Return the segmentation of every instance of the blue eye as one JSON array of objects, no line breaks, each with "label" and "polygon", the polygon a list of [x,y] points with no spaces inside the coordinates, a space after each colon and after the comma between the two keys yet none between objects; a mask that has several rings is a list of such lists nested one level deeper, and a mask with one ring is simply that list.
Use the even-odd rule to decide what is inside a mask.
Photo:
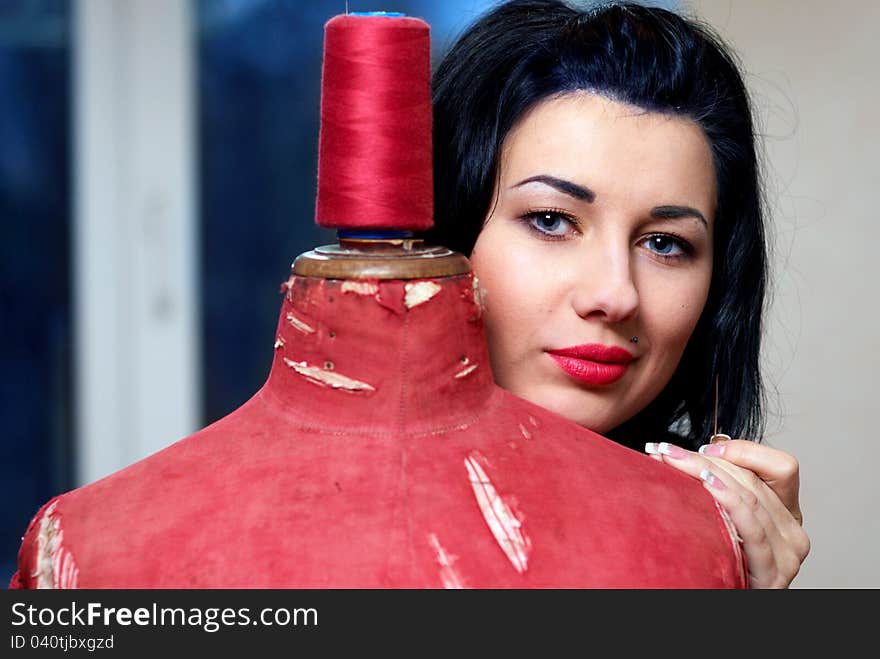
[{"label": "blue eye", "polygon": [[544,237],[551,238],[563,238],[573,230],[575,225],[574,221],[566,215],[557,211],[549,210],[541,210],[527,213],[524,218],[527,222],[529,227]]},{"label": "blue eye", "polygon": [[649,251],[663,258],[674,259],[687,256],[692,253],[692,248],[688,243],[681,239],[668,234],[654,234],[646,238],[646,242],[649,247]]}]

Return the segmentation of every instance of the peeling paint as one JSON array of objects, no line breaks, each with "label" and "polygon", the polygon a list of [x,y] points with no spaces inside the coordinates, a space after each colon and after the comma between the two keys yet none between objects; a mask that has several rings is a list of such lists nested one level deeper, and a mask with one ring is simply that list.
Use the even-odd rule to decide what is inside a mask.
[{"label": "peeling paint", "polygon": [[459,379],[466,377],[478,367],[478,364],[472,364],[457,373],[452,377]]},{"label": "peeling paint", "polygon": [[473,451],[464,461],[476,499],[485,520],[494,537],[514,568],[521,574],[527,570],[529,556],[531,549],[531,541],[522,529],[522,522],[508,503],[497,492],[480,463],[486,461],[479,452]]},{"label": "peeling paint", "polygon": [[532,435],[531,434],[523,424],[519,424],[519,428],[521,432],[521,433],[526,440],[528,440],[532,439]]},{"label": "peeling paint", "polygon": [[465,587],[462,580],[453,565],[457,560],[457,556],[448,553],[440,544],[435,534],[432,533],[428,535],[429,541],[437,556],[437,561],[441,567],[440,574],[444,588],[449,589],[462,589]]},{"label": "peeling paint", "polygon": [[485,310],[485,292],[480,286],[478,278],[473,274],[472,279],[473,295],[474,303],[477,309],[477,314],[476,319],[480,318]]},{"label": "peeling paint", "polygon": [[70,551],[62,545],[63,539],[63,532],[59,518],[55,514],[56,502],[48,507],[40,521],[40,526],[37,539],[36,571],[30,575],[36,577],[38,589],[76,589],[79,571]]},{"label": "peeling paint", "polygon": [[298,373],[304,376],[312,382],[316,384],[329,386],[335,389],[341,389],[347,391],[375,391],[374,387],[367,383],[356,380],[340,374],[334,371],[325,370],[321,367],[309,365],[305,362],[297,362],[283,357],[284,362]]},{"label": "peeling paint", "polygon": [[441,286],[434,282],[430,281],[422,281],[414,283],[407,283],[405,286],[405,306],[409,309],[428,301],[441,291]]},{"label": "peeling paint", "polygon": [[341,286],[342,293],[354,293],[359,295],[370,296],[376,295],[379,291],[378,285],[374,283],[363,281],[345,281]]},{"label": "peeling paint", "polygon": [[284,338],[279,336],[279,338],[278,336],[274,345],[274,349],[284,348],[285,344]]},{"label": "peeling paint", "polygon": [[292,313],[288,313],[286,316],[287,321],[289,322],[291,326],[303,333],[307,334],[314,333],[316,330],[298,318]]},{"label": "peeling paint", "polygon": [[280,288],[280,292],[285,293],[285,297],[290,301],[292,301],[292,289],[294,285],[295,280],[295,276],[291,275],[286,281],[281,284]]}]

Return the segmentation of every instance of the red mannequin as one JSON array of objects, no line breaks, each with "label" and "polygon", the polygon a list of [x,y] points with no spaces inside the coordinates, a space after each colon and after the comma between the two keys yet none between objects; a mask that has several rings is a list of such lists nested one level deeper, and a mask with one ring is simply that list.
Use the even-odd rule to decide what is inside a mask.
[{"label": "red mannequin", "polygon": [[349,281],[291,277],[281,313],[275,356],[268,382],[250,401],[227,417],[156,454],[102,480],[51,500],[38,514],[24,538],[14,587],[73,586],[82,588],[223,587],[745,587],[745,572],[737,542],[709,493],[694,479],[503,391],[492,383],[478,304],[474,300],[472,278],[466,275],[426,281]]}]

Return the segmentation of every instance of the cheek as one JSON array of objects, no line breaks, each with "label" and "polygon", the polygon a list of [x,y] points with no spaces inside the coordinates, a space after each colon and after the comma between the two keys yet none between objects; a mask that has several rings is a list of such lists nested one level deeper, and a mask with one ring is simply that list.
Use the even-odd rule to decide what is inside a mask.
[{"label": "cheek", "polygon": [[516,268],[511,267],[510,260],[495,250],[480,249],[479,241],[471,256],[472,269],[480,284],[485,311],[484,318],[486,329],[492,340],[490,346],[498,340],[505,339],[505,343],[515,336],[514,327],[516,317],[521,314],[521,307],[525,306],[526,293],[517,274]]},{"label": "cheek", "polygon": [[706,303],[711,272],[703,271],[683,277],[645,287],[640,292],[642,322],[651,339],[652,351],[665,362],[663,370],[674,370],[697,323]]},{"label": "cheek", "polygon": [[504,371],[522,358],[545,322],[548,314],[547,283],[536,273],[541,271],[536,268],[534,254],[524,256],[516,247],[515,241],[506,242],[504,249],[490,249],[478,241],[470,258],[472,267],[484,294],[484,320],[496,378],[505,379]]}]

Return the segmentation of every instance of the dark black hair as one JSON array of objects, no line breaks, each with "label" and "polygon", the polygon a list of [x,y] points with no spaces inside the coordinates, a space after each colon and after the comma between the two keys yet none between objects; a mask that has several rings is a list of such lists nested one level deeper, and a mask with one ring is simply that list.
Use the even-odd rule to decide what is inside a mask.
[{"label": "dark black hair", "polygon": [[707,302],[677,369],[667,386],[649,406],[607,435],[632,447],[677,430],[676,440],[693,448],[705,442],[713,432],[716,375],[719,379],[718,430],[732,436],[760,440],[764,431],[765,395],[758,363],[767,275],[767,259],[762,198],[749,98],[735,59],[720,39],[707,27],[663,9],[626,3],[609,4],[588,10],[579,10],[557,0],[514,0],[496,7],[468,28],[437,66],[433,79],[435,166],[435,227],[427,238],[469,256],[493,201],[500,149],[507,134],[526,111],[545,98],[570,92],[591,91],[651,111],[687,117],[702,127],[712,149],[717,185],[713,273]]}]

